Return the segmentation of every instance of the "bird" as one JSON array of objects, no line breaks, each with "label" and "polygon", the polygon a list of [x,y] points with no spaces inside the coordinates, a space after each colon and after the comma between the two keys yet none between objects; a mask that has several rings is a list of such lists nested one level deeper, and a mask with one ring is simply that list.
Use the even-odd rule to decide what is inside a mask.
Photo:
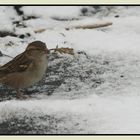
[{"label": "bird", "polygon": [[26,88],[34,84],[42,79],[45,73],[48,66],[48,57],[49,51],[45,43],[41,41],[35,41],[28,44],[26,49],[25,50],[25,51],[18,55],[10,61],[2,66],[0,68],[0,83],[8,86],[12,88],[16,91],[16,97],[19,99],[24,99],[29,98],[21,92],[21,89]]}]

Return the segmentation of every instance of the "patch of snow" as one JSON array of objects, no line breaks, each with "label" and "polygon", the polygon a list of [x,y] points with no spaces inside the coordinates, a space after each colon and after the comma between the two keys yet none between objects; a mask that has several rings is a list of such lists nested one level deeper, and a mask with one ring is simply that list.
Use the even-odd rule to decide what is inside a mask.
[{"label": "patch of snow", "polygon": [[65,17],[63,18],[72,17],[76,17],[80,14],[79,13],[80,6],[29,6],[31,7],[27,6],[23,6],[25,7],[22,7],[23,12],[24,10],[25,15],[29,15],[40,16],[46,18],[46,21],[48,17]]},{"label": "patch of snow", "polygon": [[17,16],[15,11],[14,10],[12,6],[0,6],[0,15],[1,19],[0,26],[0,30],[2,31],[6,30],[4,31],[13,31],[14,29],[14,27],[12,23],[12,20],[18,19],[18,16]]}]

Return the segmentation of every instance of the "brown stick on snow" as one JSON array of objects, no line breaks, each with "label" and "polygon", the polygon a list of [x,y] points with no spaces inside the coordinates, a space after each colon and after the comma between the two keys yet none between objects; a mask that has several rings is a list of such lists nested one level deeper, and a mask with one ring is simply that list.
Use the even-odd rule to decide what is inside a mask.
[{"label": "brown stick on snow", "polygon": [[37,29],[33,31],[36,33],[41,33],[47,30],[44,28],[40,28],[42,29]]},{"label": "brown stick on snow", "polygon": [[66,30],[73,29],[90,29],[104,27],[109,26],[113,24],[112,22],[108,22],[104,23],[100,23],[92,24],[83,25],[73,26],[65,29],[68,29]]}]

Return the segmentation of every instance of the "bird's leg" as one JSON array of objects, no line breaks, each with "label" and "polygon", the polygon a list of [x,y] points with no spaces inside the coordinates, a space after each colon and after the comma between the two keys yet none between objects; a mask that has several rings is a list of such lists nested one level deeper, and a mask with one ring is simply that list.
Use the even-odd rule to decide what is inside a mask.
[{"label": "bird's leg", "polygon": [[16,93],[16,97],[19,99],[27,99],[29,97],[25,95],[23,95],[23,94],[20,90],[20,89],[15,90],[18,91]]}]

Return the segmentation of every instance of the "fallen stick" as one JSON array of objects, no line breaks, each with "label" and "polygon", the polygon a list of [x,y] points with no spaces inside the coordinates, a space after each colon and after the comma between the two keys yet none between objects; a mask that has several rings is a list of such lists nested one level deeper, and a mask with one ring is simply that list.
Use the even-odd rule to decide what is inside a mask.
[{"label": "fallen stick", "polygon": [[[113,24],[112,22],[105,22],[103,23],[97,23],[82,25],[77,25],[69,27],[64,28],[67,30],[74,29],[92,29],[96,28],[105,27],[109,26]],[[47,30],[52,30],[55,28],[42,28],[34,30],[35,33],[41,33]]]},{"label": "fallen stick", "polygon": [[36,33],[41,33],[47,30],[44,28],[40,28],[42,29],[37,29],[33,31]]},{"label": "fallen stick", "polygon": [[66,30],[73,29],[91,29],[103,27],[109,26],[113,24],[112,22],[107,22],[105,23],[100,23],[92,24],[82,25],[74,26],[66,28]]}]

